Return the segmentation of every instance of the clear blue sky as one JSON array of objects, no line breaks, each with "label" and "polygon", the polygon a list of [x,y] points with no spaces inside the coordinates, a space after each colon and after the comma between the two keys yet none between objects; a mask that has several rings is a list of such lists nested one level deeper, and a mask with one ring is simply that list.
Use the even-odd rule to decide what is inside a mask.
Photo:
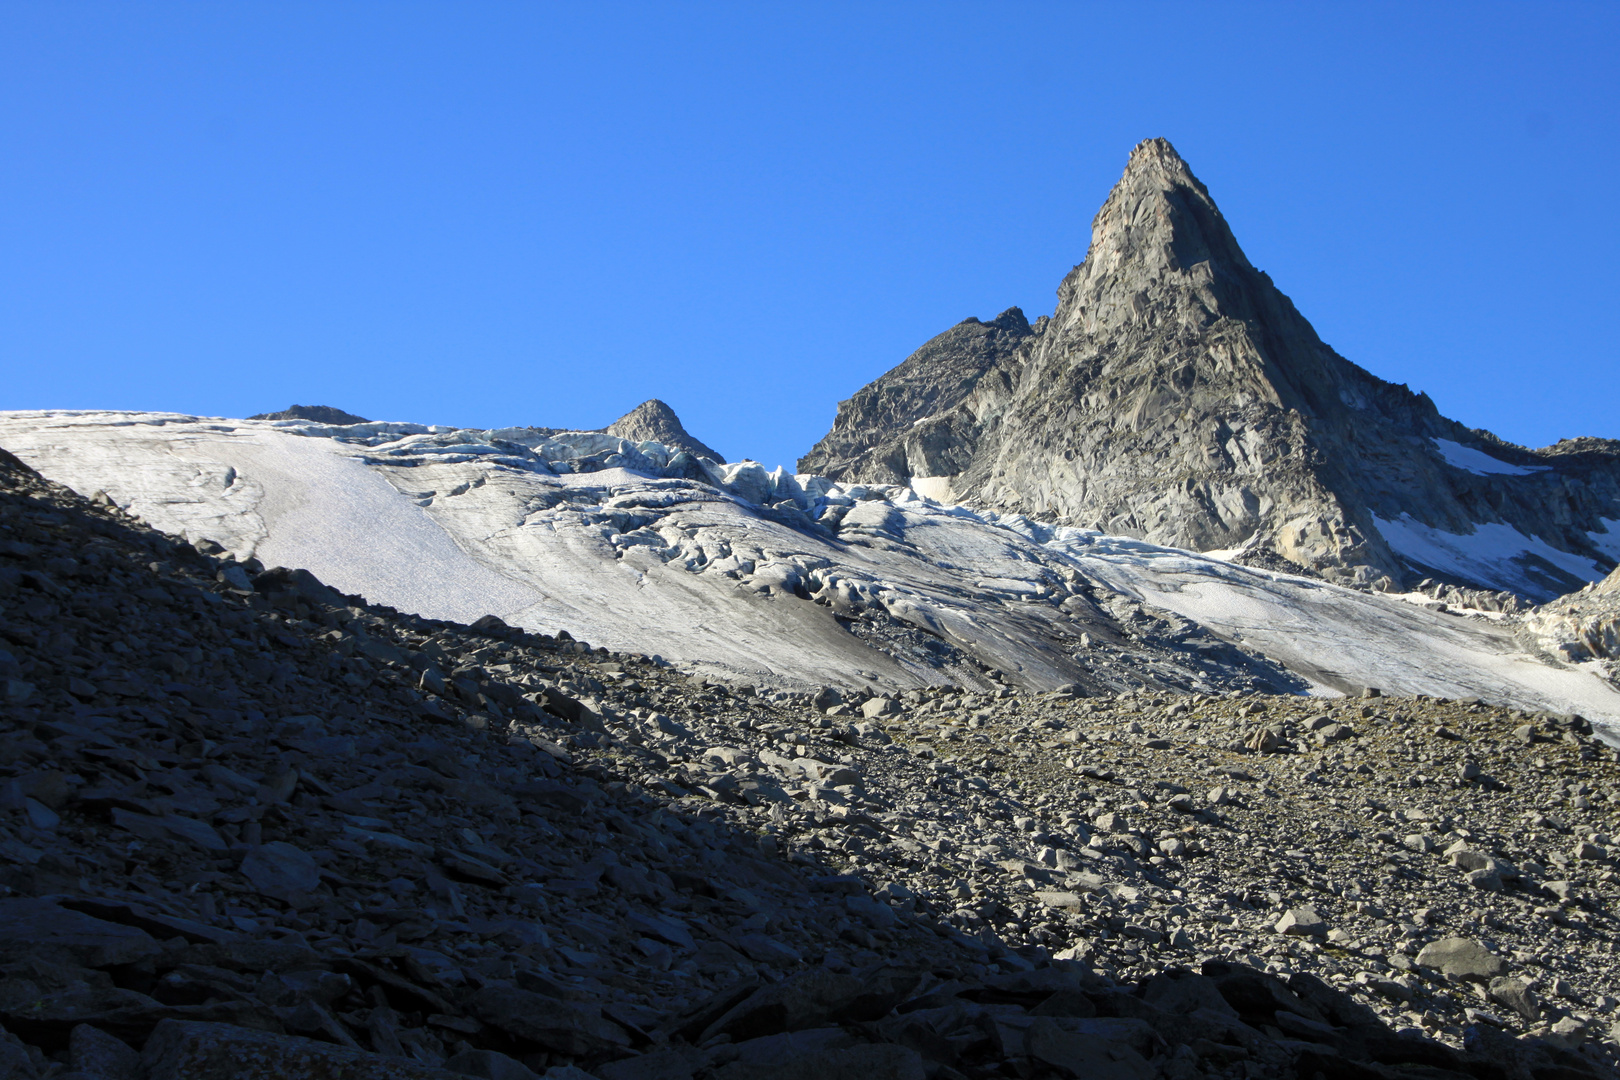
[{"label": "clear blue sky", "polygon": [[1379,375],[1429,392],[1447,415],[1533,446],[1578,433],[1620,437],[1620,167],[1620,4],[1032,4],[53,3],[0,3],[0,408],[130,408],[240,416],[297,403],[335,405],[375,418],[474,425],[600,426],[652,395],[670,401],[694,432],[729,456],[789,464],[828,428],[837,403],[957,320],[1021,305],[1031,318],[1052,310],[1058,280],[1085,255],[1091,219],[1140,138],[1168,136],[1210,188],[1247,251],[1341,353]]}]

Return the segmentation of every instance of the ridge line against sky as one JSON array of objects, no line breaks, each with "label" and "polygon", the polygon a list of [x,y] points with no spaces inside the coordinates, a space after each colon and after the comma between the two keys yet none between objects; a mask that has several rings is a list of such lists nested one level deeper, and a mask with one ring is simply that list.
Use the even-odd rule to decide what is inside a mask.
[{"label": "ridge line against sky", "polygon": [[1293,5],[827,4],[787,11],[741,5],[537,7],[430,4],[0,4],[0,369],[8,373],[0,408],[131,408],[242,416],[302,403],[325,403],[373,417],[478,426],[603,426],[651,396],[668,401],[692,433],[727,456],[790,465],[828,429],[837,403],[960,319],[1021,306],[1031,319],[1052,312],[1058,281],[1085,254],[1091,220],[1140,139],[1166,136],[1209,189],[1245,250],[1340,354],[1378,375],[1429,393],[1444,414],[1533,447],[1574,435],[1620,436],[1612,310],[1617,288],[1620,5]]}]

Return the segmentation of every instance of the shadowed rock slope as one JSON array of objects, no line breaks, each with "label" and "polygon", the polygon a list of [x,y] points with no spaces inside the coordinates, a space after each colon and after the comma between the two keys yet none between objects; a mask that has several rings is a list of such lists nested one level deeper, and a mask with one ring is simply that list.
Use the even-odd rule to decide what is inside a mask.
[{"label": "shadowed rock slope", "polygon": [[1030,326],[1015,308],[987,324],[970,319],[929,342],[904,363],[842,403],[832,431],[799,464],[799,469],[849,481],[912,483],[929,494],[1201,551],[1245,548],[1250,560],[1281,559],[1339,582],[1406,586],[1425,576],[1544,601],[1604,575],[1615,563],[1605,518],[1620,517],[1620,453],[1603,440],[1576,440],[1533,452],[1446,419],[1427,396],[1379,379],[1332,351],[1265,273],[1251,265],[1206,189],[1165,139],[1139,144],[1094,222],[1088,257],[1061,282],[1055,314]]},{"label": "shadowed rock slope", "polygon": [[481,620],[470,627],[404,615],[336,592],[310,575],[217,558],[49,483],[0,451],[0,1076],[22,1080],[452,1080],[456,1077],[645,1080],[1333,1077],[1588,1078],[1612,1069],[1616,969],[1611,805],[1616,762],[1579,721],[1428,700],[1316,703],[1286,698],[1129,695],[1107,700],[933,689],[890,698],[756,693],[689,679],[647,659]]}]

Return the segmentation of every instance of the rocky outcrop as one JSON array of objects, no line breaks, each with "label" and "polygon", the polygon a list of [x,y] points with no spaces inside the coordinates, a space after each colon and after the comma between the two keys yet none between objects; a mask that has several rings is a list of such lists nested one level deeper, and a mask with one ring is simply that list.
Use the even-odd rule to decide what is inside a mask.
[{"label": "rocky outcrop", "polygon": [[1620,568],[1600,582],[1546,604],[1525,616],[1521,628],[1521,637],[1527,645],[1566,660],[1578,662],[1598,660],[1607,662],[1612,670],[1620,657]]},{"label": "rocky outcrop", "polygon": [[688,433],[672,408],[659,399],[649,399],[608,426],[604,433],[635,443],[651,441],[676,450],[683,450],[697,457],[723,464],[727,461],[722,455]]},{"label": "rocky outcrop", "polygon": [[1088,257],[1061,282],[1055,314],[1025,331],[1021,312],[954,328],[842,404],[832,431],[799,465],[844,481],[911,482],[926,494],[1200,551],[1242,549],[1249,559],[1275,558],[1339,582],[1390,586],[1428,577],[1545,600],[1602,575],[1615,564],[1594,539],[1620,511],[1620,453],[1606,440],[1573,440],[1538,453],[1443,418],[1427,396],[1378,378],[1333,352],[1264,272],[1251,265],[1203,184],[1164,139],[1136,146],[1122,178],[1096,217]]},{"label": "rocky outcrop", "polygon": [[284,420],[305,420],[328,425],[349,425],[371,423],[367,419],[334,407],[321,405],[313,406],[295,405],[281,411],[255,415],[250,419],[271,421]]}]

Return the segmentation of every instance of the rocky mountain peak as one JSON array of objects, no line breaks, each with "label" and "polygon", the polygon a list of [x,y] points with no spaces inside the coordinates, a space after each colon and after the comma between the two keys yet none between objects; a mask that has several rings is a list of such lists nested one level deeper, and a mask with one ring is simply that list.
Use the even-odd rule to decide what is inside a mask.
[{"label": "rocky mountain peak", "polygon": [[684,450],[698,457],[706,457],[718,463],[725,463],[726,459],[719,453],[689,434],[673,409],[660,399],[649,399],[605,428],[607,434],[635,442],[654,441],[675,449]]},{"label": "rocky mountain peak", "polygon": [[1575,588],[1612,567],[1605,522],[1620,516],[1620,451],[1584,441],[1571,453],[1527,451],[1442,417],[1428,397],[1379,378],[1334,352],[1265,273],[1252,266],[1209,192],[1166,139],[1138,143],[1095,219],[1086,259],[1063,278],[1051,320],[958,324],[842,404],[831,431],[799,465],[847,482],[910,483],[928,495],[1200,551],[1241,549],[1243,558],[1302,569],[1353,584],[1406,587],[1423,578],[1510,591],[1538,601]]},{"label": "rocky mountain peak", "polygon": [[1152,286],[1192,288],[1211,315],[1220,312],[1220,302],[1209,289],[1217,276],[1254,271],[1208,191],[1165,138],[1142,141],[1133,151],[1124,172],[1093,221],[1092,240],[1085,260],[1060,285],[1056,322],[1063,328],[1082,328],[1089,332],[1142,317],[1150,305],[1143,302]]},{"label": "rocky mountain peak", "polygon": [[367,419],[334,407],[321,405],[306,406],[296,404],[284,410],[256,415],[248,418],[255,420],[277,421],[288,420],[304,420],[327,425],[348,425],[368,423]]},{"label": "rocky mountain peak", "polygon": [[1025,336],[1031,332],[1030,323],[1021,308],[1015,306],[1009,308],[987,323],[983,323],[974,316],[964,320],[963,324],[977,324],[1020,336]]},{"label": "rocky mountain peak", "polygon": [[962,415],[963,403],[973,396],[982,378],[994,372],[1004,383],[1014,357],[1036,333],[1019,307],[1011,307],[987,323],[971,316],[923,345],[895,369],[841,403],[832,431],[798,464],[799,471],[885,483],[908,483],[912,477],[954,475],[970,464],[975,440],[974,423]]}]

